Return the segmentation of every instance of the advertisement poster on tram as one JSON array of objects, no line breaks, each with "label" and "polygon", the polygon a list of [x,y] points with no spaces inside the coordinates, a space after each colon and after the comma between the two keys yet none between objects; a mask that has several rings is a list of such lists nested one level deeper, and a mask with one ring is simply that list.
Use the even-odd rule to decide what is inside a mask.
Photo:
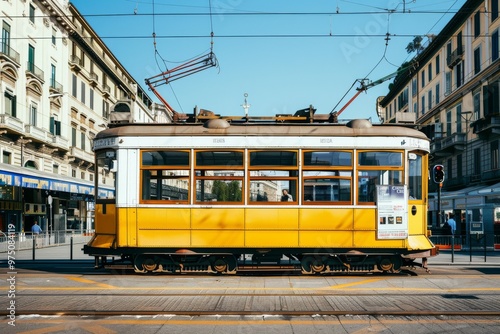
[{"label": "advertisement poster on tram", "polygon": [[407,190],[406,186],[380,185],[377,188],[377,206],[378,218],[377,239],[403,239],[407,238],[408,234],[407,209]]}]

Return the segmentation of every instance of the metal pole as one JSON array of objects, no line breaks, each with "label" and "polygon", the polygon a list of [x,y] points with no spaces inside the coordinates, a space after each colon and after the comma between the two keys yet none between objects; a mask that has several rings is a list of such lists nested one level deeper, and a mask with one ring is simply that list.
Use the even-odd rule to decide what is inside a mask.
[{"label": "metal pole", "polygon": [[33,238],[32,253],[32,260],[35,260],[35,256],[36,240],[36,234],[33,234]]},{"label": "metal pole", "polygon": [[70,260],[73,260],[73,236],[71,236],[70,241]]}]

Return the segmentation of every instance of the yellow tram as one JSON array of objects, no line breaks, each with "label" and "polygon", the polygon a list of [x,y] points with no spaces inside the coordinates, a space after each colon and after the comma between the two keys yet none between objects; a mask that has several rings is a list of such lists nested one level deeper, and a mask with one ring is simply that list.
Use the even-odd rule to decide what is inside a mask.
[{"label": "yellow tram", "polygon": [[[99,133],[93,142],[99,176],[96,180],[95,235],[84,248],[85,253],[95,257],[97,267],[106,264],[108,257],[118,258],[138,272],[171,272],[204,271],[220,273],[233,273],[243,268],[259,268],[269,266],[295,265],[305,273],[360,271],[378,271],[395,272],[419,259],[424,267],[428,257],[436,255],[437,249],[427,237],[428,165],[429,141],[423,133],[413,129],[396,126],[371,124],[368,120],[353,120],[346,124],[273,122],[238,122],[214,117],[204,122],[187,122],[163,124],[126,124],[114,126]],[[114,177],[115,193],[100,191],[101,175],[110,174]]]}]

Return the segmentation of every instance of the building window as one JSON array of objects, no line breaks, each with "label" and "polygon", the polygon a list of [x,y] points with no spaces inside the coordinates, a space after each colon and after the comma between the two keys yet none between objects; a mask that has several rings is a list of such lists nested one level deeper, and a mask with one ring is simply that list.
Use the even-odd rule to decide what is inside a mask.
[{"label": "building window", "polygon": [[490,8],[491,22],[492,22],[498,18],[498,10],[499,12],[498,0],[491,0],[491,10]]},{"label": "building window", "polygon": [[481,155],[480,148],[476,148],[473,152],[473,175],[480,175],[481,173]]},{"label": "building window", "polygon": [[493,62],[499,58],[499,35],[498,30],[497,30],[492,33],[491,42],[492,54],[491,56]]},{"label": "building window", "polygon": [[3,22],[2,31],[1,48],[1,52],[4,54],[9,55],[11,54],[10,47],[10,25],[4,21]]},{"label": "building window", "polygon": [[481,28],[480,22],[480,18],[481,16],[479,11],[477,11],[474,16],[474,36],[475,38],[479,37],[480,33],[480,26]]},{"label": "building window", "polygon": [[452,132],[452,121],[451,112],[450,110],[446,112],[446,136],[449,137],[451,136]]},{"label": "building window", "polygon": [[77,79],[76,75],[73,74],[72,77],[72,96],[76,98],[77,96]]},{"label": "building window", "polygon": [[499,167],[499,158],[500,160],[499,153],[499,142],[500,141],[496,140],[492,142],[491,142],[490,146],[491,156],[491,169],[493,170],[497,170]]},{"label": "building window", "polygon": [[84,180],[85,180],[85,173],[83,170],[81,173],[81,179]]},{"label": "building window", "polygon": [[54,64],[51,64],[51,74],[50,85],[52,88],[56,88],[56,68]]},{"label": "building window", "polygon": [[54,164],[53,167],[53,174],[59,174],[59,166],[56,164]]},{"label": "building window", "polygon": [[457,65],[455,68],[455,72],[456,78],[455,76],[456,82],[456,87],[459,88],[463,83],[463,74],[464,76],[463,69],[463,62],[462,62],[458,64]]},{"label": "building window", "polygon": [[428,93],[428,109],[429,111],[432,107],[432,90],[429,90]]},{"label": "building window", "polygon": [[31,4],[30,3],[29,10],[29,18],[30,22],[34,24],[35,22],[35,7]]},{"label": "building window", "polygon": [[11,156],[12,156],[10,152],[3,151],[2,154],[2,163],[7,164],[11,164]]},{"label": "building window", "polygon": [[85,132],[81,132],[80,134],[81,148],[83,150],[85,150],[86,146],[85,144],[86,140]]},{"label": "building window", "polygon": [[481,96],[480,91],[476,91],[478,92],[474,92],[473,97],[473,107],[474,119],[476,120],[480,118],[480,104]]},{"label": "building window", "polygon": [[16,96],[12,94],[14,93],[12,91],[6,90],[4,94],[5,98],[5,114],[7,114],[13,117],[17,117],[16,114]]},{"label": "building window", "polygon": [[37,125],[37,104],[33,103],[31,103],[30,107],[29,124],[35,126]]},{"label": "building window", "polygon": [[421,98],[421,114],[424,115],[425,111],[425,98],[424,94]]},{"label": "building window", "polygon": [[423,88],[425,85],[425,71],[424,69],[421,73],[421,87]]},{"label": "building window", "polygon": [[435,89],[435,101],[436,99],[435,103],[438,104],[440,101],[440,84],[438,84],[440,83],[436,84]]},{"label": "building window", "polygon": [[463,159],[462,154],[458,154],[456,159],[457,163],[457,176],[458,178],[463,176]]},{"label": "building window", "polygon": [[50,133],[54,135],[61,135],[61,122],[57,120],[53,115],[50,119]]},{"label": "building window", "polygon": [[445,77],[445,95],[449,95],[451,92],[451,72],[446,72]]},{"label": "building window", "polygon": [[417,95],[417,91],[418,87],[417,84],[417,80],[418,79],[414,78],[412,80],[412,97],[416,96]]},{"label": "building window", "polygon": [[102,117],[106,119],[110,118],[109,117],[109,103],[105,101],[103,101],[103,105],[102,106],[103,108],[102,113]]},{"label": "building window", "polygon": [[435,65],[436,69],[436,76],[439,75],[440,69],[440,57],[438,54],[436,57],[436,67]]},{"label": "building window", "polygon": [[481,70],[481,48],[479,47],[474,50],[474,74],[478,74]]},{"label": "building window", "polygon": [[90,109],[94,110],[94,90],[91,88],[89,92],[89,103]]},{"label": "building window", "polygon": [[76,178],[76,170],[74,169],[72,169],[72,177],[75,178]]},{"label": "building window", "polygon": [[55,46],[56,46],[56,33],[57,33],[55,28],[53,28],[52,31],[52,45]]},{"label": "building window", "polygon": [[447,168],[448,178],[452,179],[453,177],[453,166],[452,159],[450,158],[448,159],[447,160]]},{"label": "building window", "polygon": [[31,45],[29,45],[28,48],[28,71],[32,73],[36,72],[35,71],[35,48]]},{"label": "building window", "polygon": [[428,81],[430,82],[432,79],[432,63],[429,63],[428,68]]},{"label": "building window", "polygon": [[72,127],[72,145],[70,146],[75,147],[77,146],[76,141],[76,137],[77,129],[74,127]]},{"label": "building window", "polygon": [[81,85],[81,101],[84,105],[85,103],[85,94],[86,86],[84,82],[82,80]]},{"label": "building window", "polygon": [[[459,133],[463,133],[462,124],[462,117],[463,119],[462,111],[462,107],[460,103],[456,108],[456,132]],[[466,130],[467,132],[467,129]]]}]

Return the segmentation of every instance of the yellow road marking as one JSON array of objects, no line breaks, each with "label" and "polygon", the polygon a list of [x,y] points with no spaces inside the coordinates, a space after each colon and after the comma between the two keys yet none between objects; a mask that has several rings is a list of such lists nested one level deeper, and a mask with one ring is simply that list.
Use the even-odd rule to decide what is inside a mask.
[{"label": "yellow road marking", "polygon": [[352,286],[370,283],[371,282],[384,280],[384,278],[371,278],[373,279],[368,279],[360,281],[342,284],[336,285],[332,285],[331,288],[337,289],[341,289],[346,288]]},{"label": "yellow road marking", "polygon": [[98,286],[102,288],[113,289],[117,287],[115,287],[107,284],[101,283],[91,280],[80,277],[74,276],[65,276],[65,278],[71,280],[82,283],[90,284]]},{"label": "yellow road marking", "polygon": [[[86,322],[93,322],[93,326],[114,325],[192,325],[196,326],[217,325],[233,326],[250,325],[329,325],[356,325],[365,324],[370,321],[374,321],[374,318],[364,319],[345,319],[342,317],[331,319],[325,319],[321,317],[309,320],[299,320],[293,319],[289,320],[273,319],[257,316],[258,319],[238,320],[225,320],[221,318],[212,320],[196,320],[195,318],[180,320],[170,318],[160,319],[147,319],[143,318],[137,319],[125,319],[121,317],[114,319],[103,319],[75,320],[73,317],[52,319],[45,318],[31,319],[18,319],[15,321],[26,323],[34,322],[48,325],[52,323],[70,322],[75,326],[80,326],[87,329]],[[445,323],[452,324],[470,324],[471,319],[451,319],[447,318],[439,319],[421,319],[417,317],[412,323],[424,324],[441,324]],[[409,321],[407,317],[403,317],[400,319],[388,319],[378,318],[375,324],[387,324],[396,325],[398,324],[409,325]],[[485,319],[473,319],[474,324],[500,324],[500,319],[490,318]],[[29,331],[23,333],[49,333],[48,328],[43,331]],[[59,325],[50,328],[58,328],[63,327]]]}]

